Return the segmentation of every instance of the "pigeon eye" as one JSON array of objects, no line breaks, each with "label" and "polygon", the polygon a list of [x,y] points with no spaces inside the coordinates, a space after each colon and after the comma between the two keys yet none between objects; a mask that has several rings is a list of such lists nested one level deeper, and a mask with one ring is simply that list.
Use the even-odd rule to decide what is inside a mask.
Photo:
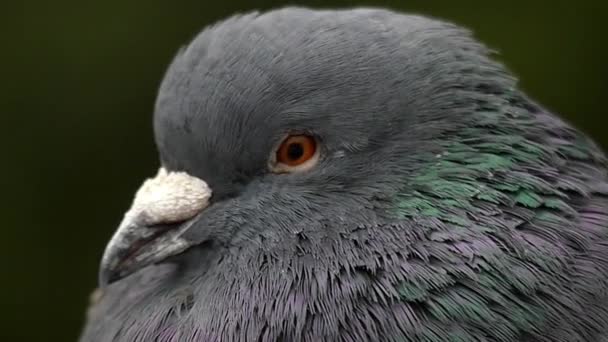
[{"label": "pigeon eye", "polygon": [[285,138],[277,149],[273,164],[270,168],[275,172],[289,172],[306,170],[315,165],[318,158],[317,141],[314,137],[307,135],[290,135]]}]

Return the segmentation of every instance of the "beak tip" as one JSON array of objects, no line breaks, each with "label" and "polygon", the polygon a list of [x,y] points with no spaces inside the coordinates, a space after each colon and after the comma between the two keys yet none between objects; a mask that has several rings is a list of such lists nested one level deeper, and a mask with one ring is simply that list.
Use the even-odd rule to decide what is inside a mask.
[{"label": "beak tip", "polygon": [[129,264],[124,262],[124,251],[120,249],[108,248],[103,256],[99,267],[98,280],[98,284],[100,288],[104,288],[121,279],[124,278],[135,271]]},{"label": "beak tip", "polygon": [[111,269],[112,268],[104,267],[103,264],[99,271],[98,278],[98,284],[100,288],[104,288],[110,285],[116,281],[122,278],[120,275],[120,272],[117,272]]},{"label": "beak tip", "polygon": [[107,274],[100,272],[100,274],[98,276],[98,287],[100,288],[104,288],[111,284],[110,279]]}]

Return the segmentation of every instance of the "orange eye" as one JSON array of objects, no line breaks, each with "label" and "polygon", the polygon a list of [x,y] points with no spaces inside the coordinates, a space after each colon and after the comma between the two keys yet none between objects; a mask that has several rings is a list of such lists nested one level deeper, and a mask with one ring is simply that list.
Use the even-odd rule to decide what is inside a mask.
[{"label": "orange eye", "polygon": [[281,144],[276,153],[276,160],[278,164],[282,164],[283,168],[287,168],[287,169],[299,166],[312,159],[317,155],[317,143],[314,137],[306,135],[290,135]]}]

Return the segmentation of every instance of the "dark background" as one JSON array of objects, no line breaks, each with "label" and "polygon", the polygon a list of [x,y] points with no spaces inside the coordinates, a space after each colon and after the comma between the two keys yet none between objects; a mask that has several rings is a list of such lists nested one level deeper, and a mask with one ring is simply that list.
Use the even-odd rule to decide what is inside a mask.
[{"label": "dark background", "polygon": [[[236,12],[257,8],[264,9],[285,5],[282,1],[223,1],[214,6],[203,1],[140,1],[106,0],[102,1],[68,0],[31,2],[15,0],[0,4],[0,117],[2,158],[0,179],[1,199],[0,297],[1,311],[0,338],[13,341],[74,341],[78,336],[89,294],[95,286],[98,262],[103,249],[143,179],[156,171],[157,164],[151,129],[151,114],[158,84],[173,54],[204,26]],[[500,58],[520,77],[522,86],[528,94],[590,134],[604,146],[608,147],[607,115],[603,105],[608,94],[607,40],[605,36],[608,7],[605,0],[591,1],[454,1],[311,1],[298,4],[319,7],[342,7],[362,4],[385,6],[447,19],[474,29],[478,38],[501,52]]]}]

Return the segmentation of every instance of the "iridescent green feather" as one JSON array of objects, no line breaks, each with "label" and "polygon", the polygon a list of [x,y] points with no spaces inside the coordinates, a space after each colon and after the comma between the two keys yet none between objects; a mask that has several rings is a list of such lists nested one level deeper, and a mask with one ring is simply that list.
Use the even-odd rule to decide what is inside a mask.
[{"label": "iridescent green feather", "polygon": [[[556,254],[552,241],[566,241],[583,246],[585,238],[560,227],[572,225],[578,213],[571,200],[573,196],[584,196],[588,191],[582,177],[568,170],[568,163],[577,160],[591,164],[605,162],[586,139],[557,121],[550,127],[539,124],[536,117],[546,114],[522,111],[516,106],[501,106],[501,112],[483,111],[472,113],[469,126],[452,133],[457,138],[441,142],[442,153],[427,156],[428,164],[409,177],[403,191],[396,197],[394,216],[428,223],[427,234],[433,242],[450,245],[449,255],[434,255],[436,262],[432,265],[421,265],[404,276],[407,280],[396,285],[402,301],[423,304],[425,314],[432,321],[478,329],[497,341],[514,341],[522,331],[533,331],[547,316],[547,312],[539,309],[539,296],[560,296],[560,289],[552,285],[560,280],[560,271],[567,262],[561,254]],[[563,137],[550,144],[540,137],[553,137],[556,132]],[[439,341],[442,337],[425,336],[427,341]],[[467,340],[454,333],[454,341]],[[562,169],[551,166],[562,164]]]}]

